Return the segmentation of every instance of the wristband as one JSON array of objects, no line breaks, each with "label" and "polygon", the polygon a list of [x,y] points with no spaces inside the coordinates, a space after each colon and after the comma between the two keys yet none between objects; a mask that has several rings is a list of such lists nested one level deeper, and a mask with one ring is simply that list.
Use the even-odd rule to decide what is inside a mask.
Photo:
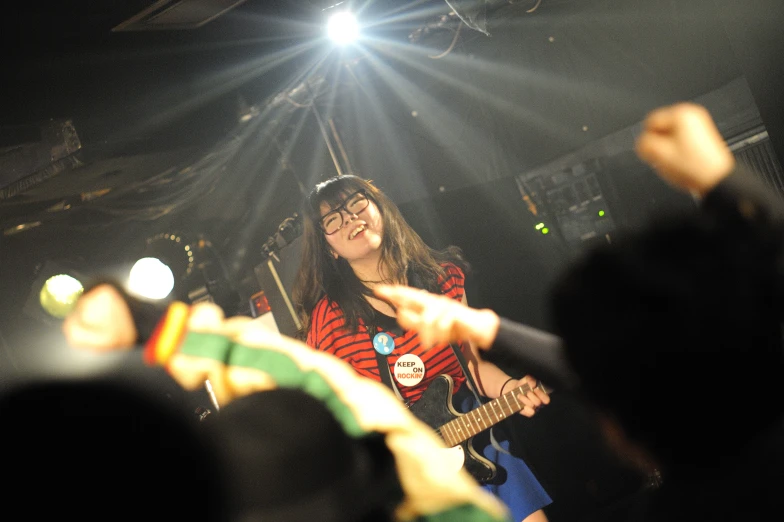
[{"label": "wristband", "polygon": [[151,366],[165,366],[180,344],[186,331],[187,323],[190,313],[190,307],[183,302],[175,301],[170,304],[164,315],[158,323],[149,339],[144,346],[143,357],[145,363]]},{"label": "wristband", "polygon": [[505,381],[502,386],[499,395],[499,397],[503,395],[503,391],[507,383],[508,384],[510,381],[514,381],[515,379],[511,377]]}]

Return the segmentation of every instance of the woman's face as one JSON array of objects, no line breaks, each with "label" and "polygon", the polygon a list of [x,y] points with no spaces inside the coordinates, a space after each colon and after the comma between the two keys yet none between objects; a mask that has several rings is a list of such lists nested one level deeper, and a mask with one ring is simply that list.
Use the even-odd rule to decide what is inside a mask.
[{"label": "woman's face", "polygon": [[335,232],[325,236],[334,256],[344,258],[350,263],[360,260],[377,257],[379,253],[383,235],[383,222],[381,214],[375,202],[362,194],[353,193],[344,195],[339,205],[331,208],[327,202],[322,202],[320,209],[323,224],[329,229],[340,226]]}]

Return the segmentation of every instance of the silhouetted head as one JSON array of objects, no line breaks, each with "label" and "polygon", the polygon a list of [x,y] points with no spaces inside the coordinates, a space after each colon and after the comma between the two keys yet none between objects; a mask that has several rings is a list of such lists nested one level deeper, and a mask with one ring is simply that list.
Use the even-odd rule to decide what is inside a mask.
[{"label": "silhouetted head", "polygon": [[555,332],[563,338],[565,349],[588,397],[618,421],[627,435],[647,448],[664,468],[704,467],[736,449],[775,421],[781,413],[784,370],[776,269],[779,252],[757,231],[728,242],[727,228],[705,216],[695,219],[662,224],[591,251],[571,269],[555,288],[552,309]]},{"label": "silhouetted head", "polygon": [[247,521],[283,520],[293,522],[310,522],[316,520],[324,522],[383,521],[392,519],[393,510],[402,499],[402,490],[398,482],[394,460],[380,433],[355,438],[348,435],[323,403],[301,390],[279,389],[254,393],[237,399],[222,408],[211,424],[228,468],[231,486],[237,501],[236,520]]},{"label": "silhouetted head", "polygon": [[122,383],[86,380],[33,382],[16,385],[0,394],[0,420],[4,427],[0,435],[0,443],[5,450],[4,473],[14,484],[14,495],[6,495],[6,509],[11,509],[26,519],[39,520],[73,517],[79,520],[141,520],[153,518],[163,520],[225,521],[230,508],[216,449],[194,420],[155,395]]}]

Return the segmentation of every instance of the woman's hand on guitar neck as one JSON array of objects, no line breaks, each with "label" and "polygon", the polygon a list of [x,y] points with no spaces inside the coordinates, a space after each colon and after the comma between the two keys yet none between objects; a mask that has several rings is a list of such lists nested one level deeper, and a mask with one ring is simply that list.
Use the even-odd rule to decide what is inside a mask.
[{"label": "woman's hand on guitar neck", "polygon": [[519,379],[512,379],[507,381],[500,390],[499,397],[509,393],[518,388],[526,386],[529,391],[526,393],[518,393],[514,394],[515,399],[508,399],[511,401],[516,401],[524,407],[518,412],[527,417],[531,417],[542,407],[550,403],[550,398],[548,393],[542,385],[536,379],[529,375]]},{"label": "woman's hand on guitar neck", "polygon": [[422,290],[400,285],[379,285],[373,289],[376,296],[391,303],[396,310],[398,323],[404,328],[417,331],[422,347],[429,348],[438,343],[458,341],[470,341],[480,348],[487,349],[491,346],[497,334],[500,322],[499,316],[489,309],[478,310],[467,306],[446,296],[435,294]]}]

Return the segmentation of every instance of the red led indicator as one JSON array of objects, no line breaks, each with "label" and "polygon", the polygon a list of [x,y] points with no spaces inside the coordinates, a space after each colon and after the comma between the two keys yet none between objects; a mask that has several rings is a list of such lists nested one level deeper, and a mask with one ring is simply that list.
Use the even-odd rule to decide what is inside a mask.
[{"label": "red led indicator", "polygon": [[256,316],[260,316],[271,311],[269,303],[266,296],[263,291],[254,294],[251,298],[251,302],[255,315]]}]

